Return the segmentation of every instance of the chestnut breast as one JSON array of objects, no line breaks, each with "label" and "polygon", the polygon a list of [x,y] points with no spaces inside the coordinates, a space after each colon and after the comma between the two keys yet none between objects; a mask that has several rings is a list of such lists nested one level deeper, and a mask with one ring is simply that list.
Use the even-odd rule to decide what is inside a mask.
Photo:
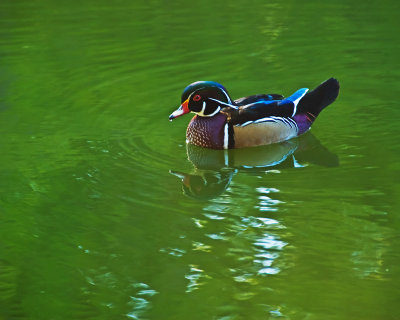
[{"label": "chestnut breast", "polygon": [[224,128],[227,120],[225,114],[219,113],[212,117],[202,117],[195,115],[190,122],[187,129],[186,136],[187,142],[204,148],[223,149],[224,143]]}]

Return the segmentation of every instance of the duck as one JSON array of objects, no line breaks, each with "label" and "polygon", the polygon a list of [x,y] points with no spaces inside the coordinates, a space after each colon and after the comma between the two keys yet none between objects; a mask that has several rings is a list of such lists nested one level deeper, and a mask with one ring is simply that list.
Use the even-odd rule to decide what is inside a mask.
[{"label": "duck", "polygon": [[170,121],[189,113],[195,113],[188,126],[186,132],[186,142],[203,148],[216,149],[230,149],[250,147],[279,143],[301,135],[309,130],[317,117],[323,109],[335,101],[339,93],[339,83],[337,79],[330,78],[319,85],[311,91],[307,88],[301,88],[288,97],[277,94],[257,94],[233,100],[223,85],[213,81],[197,81],[187,86],[182,93],[180,107],[169,116]]}]

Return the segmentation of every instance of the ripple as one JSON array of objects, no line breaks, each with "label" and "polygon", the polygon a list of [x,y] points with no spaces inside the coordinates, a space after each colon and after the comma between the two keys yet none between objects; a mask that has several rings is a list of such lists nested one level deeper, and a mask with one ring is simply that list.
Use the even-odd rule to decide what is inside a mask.
[{"label": "ripple", "polygon": [[204,270],[200,269],[199,266],[195,265],[190,265],[190,270],[185,276],[185,278],[190,281],[187,285],[186,290],[187,293],[193,292],[195,290],[199,289],[200,286],[204,284],[204,280],[206,279],[210,279],[210,277],[206,274],[205,274]]},{"label": "ripple", "polygon": [[195,251],[211,252],[211,250],[212,246],[205,244],[201,242],[194,241],[192,244],[192,250]]},{"label": "ripple", "polygon": [[163,165],[167,168],[173,163],[175,158],[171,156],[171,154],[167,152],[160,152],[161,147],[156,149],[156,146],[147,142],[145,139],[145,134],[144,132],[141,136],[133,135],[127,138],[117,140],[118,144],[121,148],[125,155],[133,160],[140,166],[146,166],[150,169],[153,165],[158,167]]},{"label": "ripple", "polygon": [[264,251],[265,250],[282,250],[287,244],[287,243],[278,239],[272,235],[270,234],[264,234],[264,236],[256,240],[257,241],[253,244],[256,246],[262,247]]},{"label": "ripple", "polygon": [[230,239],[222,234],[205,234],[205,236],[211,239],[216,240],[227,240]]},{"label": "ripple", "polygon": [[276,211],[278,210],[277,205],[278,205],[284,202],[279,200],[273,199],[269,196],[268,195],[272,193],[276,193],[280,191],[279,190],[275,188],[257,187],[256,191],[262,194],[257,198],[260,200],[258,205],[254,207],[258,209],[261,211]]},{"label": "ripple", "polygon": [[169,254],[169,255],[177,257],[182,257],[186,252],[185,250],[177,248],[162,248],[161,247],[160,252]]},{"label": "ripple", "polygon": [[204,213],[203,215],[209,219],[214,220],[223,220],[226,218],[222,216],[221,215],[213,214]]},{"label": "ripple", "polygon": [[147,313],[152,307],[150,300],[150,298],[159,293],[151,288],[147,284],[143,283],[139,283],[132,286],[136,288],[142,288],[134,296],[130,296],[130,300],[127,304],[131,310],[125,315],[129,318],[136,319],[142,319],[143,314]]},{"label": "ripple", "polygon": [[17,319],[24,319],[25,317],[24,312],[22,306],[18,297],[18,291],[19,287],[18,283],[18,279],[20,272],[17,267],[2,259],[0,261],[0,303],[1,309],[0,313],[4,318]]}]

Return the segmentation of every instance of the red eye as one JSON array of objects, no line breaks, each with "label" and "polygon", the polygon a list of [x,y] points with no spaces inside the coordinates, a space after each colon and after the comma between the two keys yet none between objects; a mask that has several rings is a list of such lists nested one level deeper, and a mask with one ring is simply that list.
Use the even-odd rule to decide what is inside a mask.
[{"label": "red eye", "polygon": [[200,100],[201,98],[201,96],[197,94],[197,96],[196,94],[193,98],[193,101],[197,101],[196,102]]}]

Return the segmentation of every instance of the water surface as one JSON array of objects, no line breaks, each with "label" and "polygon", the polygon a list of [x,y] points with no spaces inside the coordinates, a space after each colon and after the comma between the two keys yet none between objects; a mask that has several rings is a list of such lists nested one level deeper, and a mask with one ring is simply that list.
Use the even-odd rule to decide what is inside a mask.
[{"label": "water surface", "polygon": [[[400,318],[399,187],[399,80],[398,1],[337,1],[333,3],[314,1],[237,1],[233,3],[169,1],[55,2],[45,1],[1,1],[0,10],[0,319],[317,319],[396,319]],[[320,115],[309,134],[282,144],[231,152],[209,151],[185,146],[185,129],[190,117],[168,122],[168,115],[178,106],[182,88],[196,80],[221,81],[234,98],[257,93],[291,94],[300,87],[314,87],[332,75],[341,81],[340,98]]]}]

